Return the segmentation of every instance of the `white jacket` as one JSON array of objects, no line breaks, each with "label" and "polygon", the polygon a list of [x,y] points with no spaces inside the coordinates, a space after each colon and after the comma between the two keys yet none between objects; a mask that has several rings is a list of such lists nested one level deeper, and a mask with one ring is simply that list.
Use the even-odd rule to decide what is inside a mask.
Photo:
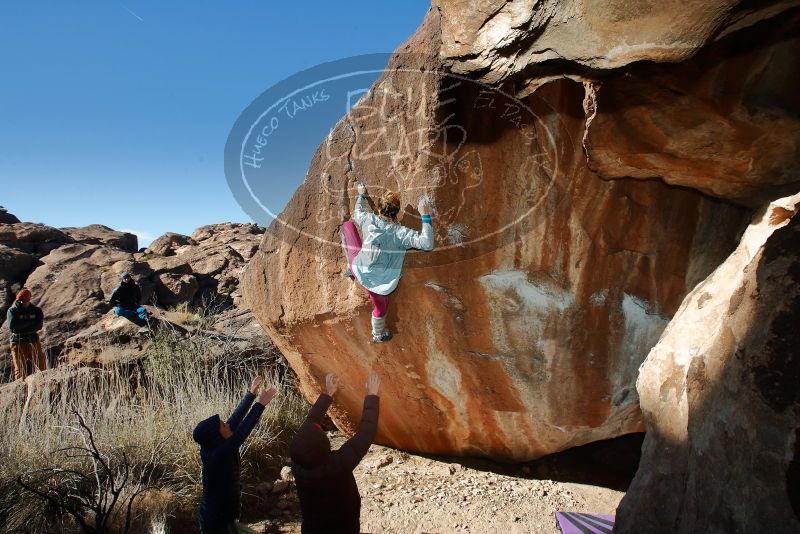
[{"label": "white jacket", "polygon": [[364,195],[359,195],[355,205],[353,220],[360,229],[362,238],[362,248],[353,261],[353,274],[366,289],[380,295],[388,295],[396,288],[402,273],[405,251],[412,248],[429,251],[434,248],[434,237],[432,224],[423,222],[422,231],[420,232],[389,221],[373,213],[366,208]]}]

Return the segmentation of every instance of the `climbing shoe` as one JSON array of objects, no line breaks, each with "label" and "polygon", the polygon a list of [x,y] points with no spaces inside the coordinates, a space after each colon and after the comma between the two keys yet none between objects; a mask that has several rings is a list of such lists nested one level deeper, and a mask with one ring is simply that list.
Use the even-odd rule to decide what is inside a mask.
[{"label": "climbing shoe", "polygon": [[371,342],[376,343],[382,343],[388,341],[392,338],[392,333],[385,328],[386,317],[377,317],[371,316],[372,338]]},{"label": "climbing shoe", "polygon": [[392,339],[393,335],[390,331],[387,330],[377,336],[373,335],[373,336],[371,340],[372,343],[383,343],[388,341]]}]

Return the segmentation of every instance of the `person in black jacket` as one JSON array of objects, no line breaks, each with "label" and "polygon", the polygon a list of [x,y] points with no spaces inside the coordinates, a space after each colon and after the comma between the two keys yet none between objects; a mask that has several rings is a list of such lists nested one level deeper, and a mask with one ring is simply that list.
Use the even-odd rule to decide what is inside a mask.
[{"label": "person in black jacket", "polygon": [[47,368],[47,361],[39,339],[38,332],[43,326],[43,314],[40,308],[31,303],[32,294],[30,290],[24,289],[18,293],[14,302],[7,312],[7,324],[11,334],[10,339],[14,379],[24,379],[27,375],[27,364],[29,360],[36,370],[43,370]]},{"label": "person in black jacket", "polygon": [[193,431],[193,439],[201,446],[203,492],[198,512],[198,518],[202,534],[235,534],[239,531],[236,524],[240,511],[240,460],[239,449],[254,428],[261,416],[265,406],[275,397],[276,389],[262,389],[256,401],[256,396],[264,381],[263,377],[257,375],[250,384],[250,388],[226,422],[222,421],[217,414],[200,422]]},{"label": "person in black jacket", "polygon": [[338,378],[333,373],[326,376],[326,394],[321,394],[290,444],[290,456],[302,513],[301,534],[329,533],[338,534],[358,534],[360,530],[360,514],[361,500],[353,471],[367,452],[376,434],[379,411],[378,391],[380,383],[379,377],[372,372],[366,384],[367,391],[360,423],[355,435],[335,451],[331,451],[330,443],[322,428],[321,423],[338,387]]},{"label": "person in black jacket", "polygon": [[147,326],[149,315],[146,309],[140,305],[141,297],[141,290],[139,286],[129,273],[125,272],[121,276],[121,280],[119,284],[112,293],[109,302],[114,308],[116,315],[125,317],[139,326]]}]

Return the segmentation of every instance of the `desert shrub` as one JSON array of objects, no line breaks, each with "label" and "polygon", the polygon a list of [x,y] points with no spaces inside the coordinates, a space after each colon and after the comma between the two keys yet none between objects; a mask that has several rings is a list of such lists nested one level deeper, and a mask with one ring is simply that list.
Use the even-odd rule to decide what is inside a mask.
[{"label": "desert shrub", "polygon": [[183,302],[164,312],[165,318],[174,323],[185,326],[196,326],[200,325],[204,317],[204,308],[193,309],[188,302]]},{"label": "desert shrub", "polygon": [[[97,467],[90,455],[66,455],[58,452],[73,447],[86,447],[85,437],[75,430],[76,413],[80,414],[100,453],[124,463],[130,474],[126,487],[119,491],[122,501],[142,486],[145,474],[148,488],[168,493],[177,509],[161,510],[157,513],[190,515],[201,490],[201,466],[197,447],[190,434],[198,421],[216,413],[225,419],[240,399],[255,374],[265,374],[268,383],[279,389],[279,395],[271,402],[242,451],[242,472],[245,485],[257,482],[264,470],[273,468],[286,451],[288,440],[304,417],[306,406],[285,372],[279,370],[280,362],[272,353],[242,355],[236,351],[236,344],[221,342],[219,335],[199,330],[188,334],[165,329],[156,330],[143,358],[137,362],[120,364],[102,372],[84,373],[83,378],[39,395],[28,395],[25,402],[5,402],[0,411],[0,532],[80,532],[80,522],[56,503],[20,485],[19,481],[37,482],[36,476],[56,470],[71,470],[77,479],[94,476]],[[149,525],[146,511],[133,506],[133,524]],[[109,532],[122,532],[123,520],[111,521]],[[95,529],[96,519],[88,512],[85,522]],[[150,530],[140,526],[138,532]]]},{"label": "desert shrub", "polygon": [[127,447],[120,447],[102,452],[94,438],[94,433],[80,413],[75,412],[76,424],[73,428],[83,444],[63,447],[55,452],[63,456],[61,461],[56,461],[56,465],[27,471],[17,477],[17,482],[22,489],[33,494],[58,513],[65,514],[79,525],[85,534],[105,534],[114,530],[127,534],[131,532],[134,507],[137,498],[151,487],[152,478],[156,471],[159,448],[152,449],[150,459],[143,463],[132,464],[130,458],[134,451]]},{"label": "desert shrub", "polygon": [[164,255],[159,253],[153,252],[148,252],[150,253],[146,253],[142,254],[139,258],[139,261],[146,261],[150,259],[161,258],[159,257],[164,257]]}]

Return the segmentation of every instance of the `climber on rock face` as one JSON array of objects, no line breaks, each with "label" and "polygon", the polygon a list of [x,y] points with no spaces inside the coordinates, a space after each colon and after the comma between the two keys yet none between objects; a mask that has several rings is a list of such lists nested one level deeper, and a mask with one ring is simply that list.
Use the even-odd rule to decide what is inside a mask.
[{"label": "climber on rock face", "polygon": [[377,431],[379,408],[378,394],[380,379],[374,372],[368,377],[362,415],[356,433],[337,450],[332,452],[328,438],[321,425],[338,387],[338,377],[332,373],[326,376],[326,394],[320,395],[290,444],[290,454],[302,515],[301,533],[306,534],[326,533],[355,534],[360,533],[360,514],[361,500],[353,471],[368,451]]},{"label": "climber on rock face", "polygon": [[27,375],[27,365],[29,360],[33,365],[34,371],[47,369],[46,357],[39,340],[38,332],[43,326],[43,314],[40,308],[31,303],[32,294],[30,290],[24,289],[17,294],[15,301],[8,310],[6,323],[11,333],[10,338],[14,379],[24,379]]},{"label": "climber on rock face", "polygon": [[109,303],[113,306],[115,306],[114,311],[116,315],[125,317],[139,326],[146,326],[149,318],[149,314],[143,306],[140,306],[141,295],[141,291],[139,286],[129,273],[125,272],[121,275],[120,284],[116,287],[111,296]]},{"label": "climber on rock face", "polygon": [[[353,219],[343,223],[341,229],[342,244],[348,263],[349,270],[348,275],[353,277],[367,290],[373,306],[372,319],[372,342],[386,342],[393,336],[385,325],[389,294],[395,290],[401,276],[405,252],[409,249],[432,250],[434,246],[434,236],[431,219],[429,202],[425,196],[421,197],[418,206],[423,225],[420,232],[399,224],[396,219],[400,209],[400,199],[397,193],[389,191],[378,199],[378,214],[372,212],[366,207],[365,186],[359,183],[357,187],[358,195],[353,214]],[[359,228],[363,237],[363,244],[359,234]]]}]

